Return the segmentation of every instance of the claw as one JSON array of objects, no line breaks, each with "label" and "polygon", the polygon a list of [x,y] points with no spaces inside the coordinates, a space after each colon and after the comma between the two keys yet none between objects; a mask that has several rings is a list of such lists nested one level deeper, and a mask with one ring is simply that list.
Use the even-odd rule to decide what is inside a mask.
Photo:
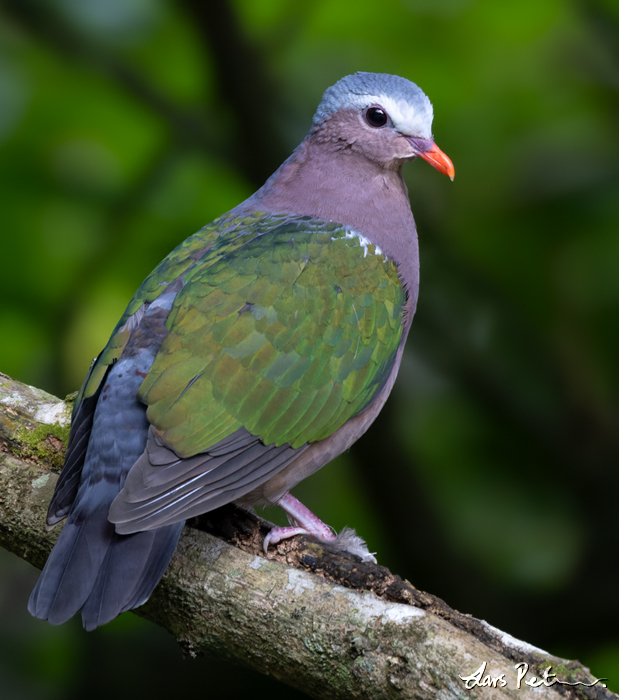
[{"label": "claw", "polygon": [[282,527],[276,526],[268,533],[264,539],[263,545],[263,549],[266,555],[269,545],[276,545],[281,541],[299,534],[306,534],[311,535],[312,533],[308,532],[305,528],[299,527]]}]

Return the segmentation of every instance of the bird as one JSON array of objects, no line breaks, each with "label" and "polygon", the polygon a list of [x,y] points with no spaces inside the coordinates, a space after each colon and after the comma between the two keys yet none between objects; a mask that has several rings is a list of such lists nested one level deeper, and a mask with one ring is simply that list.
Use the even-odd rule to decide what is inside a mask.
[{"label": "bird", "polygon": [[[168,566],[186,520],[231,502],[249,508],[256,504],[277,504],[286,512],[291,526],[273,528],[265,538],[264,549],[301,532],[334,543],[338,536],[289,492],[294,486],[349,448],[372,425],[393,387],[417,303],[419,280],[418,239],[402,170],[404,163],[419,157],[453,180],[454,166],[432,138],[433,106],[417,84],[395,75],[357,71],[326,89],[305,139],[256,193],[182,242],[155,269],[137,290],[100,355],[94,360],[75,402],[66,457],[46,516],[49,527],[66,520],[29,600],[30,613],[57,626],[80,612],[85,630],[93,629],[146,602]],[[342,535],[341,546],[368,560],[374,559],[361,537]]]}]

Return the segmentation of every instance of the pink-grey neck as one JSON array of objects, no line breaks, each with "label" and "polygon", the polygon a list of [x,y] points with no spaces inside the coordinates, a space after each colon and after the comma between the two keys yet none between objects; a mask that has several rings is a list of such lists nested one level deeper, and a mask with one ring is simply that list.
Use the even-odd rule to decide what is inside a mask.
[{"label": "pink-grey neck", "polygon": [[336,115],[321,128],[314,128],[295,151],[256,193],[233,211],[240,213],[263,210],[296,215],[307,215],[349,226],[379,247],[387,257],[397,264],[400,277],[408,294],[405,328],[407,332],[416,306],[419,280],[419,266],[417,234],[406,187],[401,172],[402,160],[387,167],[377,159],[370,159],[355,147],[353,134],[346,138],[346,131]]}]

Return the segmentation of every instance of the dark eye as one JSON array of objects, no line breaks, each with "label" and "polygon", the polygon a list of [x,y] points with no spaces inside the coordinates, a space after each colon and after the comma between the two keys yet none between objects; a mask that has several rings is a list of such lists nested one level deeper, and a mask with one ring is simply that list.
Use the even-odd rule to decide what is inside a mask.
[{"label": "dark eye", "polygon": [[377,128],[383,127],[388,123],[389,119],[388,114],[380,107],[369,107],[366,111],[365,116],[367,123],[371,126]]}]

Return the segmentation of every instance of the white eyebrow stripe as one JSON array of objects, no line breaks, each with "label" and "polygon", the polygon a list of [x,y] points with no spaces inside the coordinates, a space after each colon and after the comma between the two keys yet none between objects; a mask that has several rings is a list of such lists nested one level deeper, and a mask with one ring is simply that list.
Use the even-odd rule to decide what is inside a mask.
[{"label": "white eyebrow stripe", "polygon": [[428,139],[432,138],[431,129],[433,117],[433,107],[429,100],[419,102],[414,106],[408,102],[401,100],[397,100],[385,95],[375,95],[364,94],[360,95],[352,95],[349,104],[360,109],[364,109],[372,105],[379,105],[385,109],[391,119],[396,130],[405,135]]}]

